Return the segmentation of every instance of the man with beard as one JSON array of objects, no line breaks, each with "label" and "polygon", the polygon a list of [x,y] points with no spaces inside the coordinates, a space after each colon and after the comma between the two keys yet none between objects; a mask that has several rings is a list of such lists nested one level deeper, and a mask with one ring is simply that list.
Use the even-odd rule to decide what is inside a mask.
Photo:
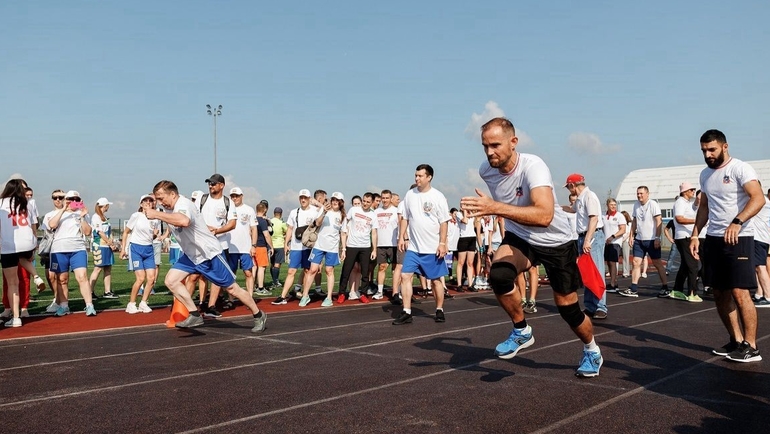
[{"label": "man with beard", "polygon": [[748,221],[758,213],[765,203],[755,170],[748,164],[730,156],[725,135],[719,130],[708,130],[700,137],[700,145],[707,167],[700,174],[700,185],[703,192],[690,242],[690,252],[695,258],[699,258],[698,248],[700,243],[698,235],[705,224],[709,222],[702,253],[704,284],[713,288],[718,313],[730,336],[730,343],[712,351],[731,360],[741,362],[754,362],[762,359],[756,345],[757,313],[749,291],[758,287],[752,258],[754,250],[754,225]]}]

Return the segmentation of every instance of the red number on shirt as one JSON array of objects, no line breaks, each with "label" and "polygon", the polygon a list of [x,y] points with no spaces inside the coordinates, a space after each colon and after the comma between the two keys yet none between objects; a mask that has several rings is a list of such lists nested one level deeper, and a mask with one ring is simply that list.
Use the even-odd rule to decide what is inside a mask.
[{"label": "red number on shirt", "polygon": [[15,226],[28,226],[29,224],[26,214],[24,214],[18,215],[14,213],[10,213],[8,216],[12,221],[12,225]]}]

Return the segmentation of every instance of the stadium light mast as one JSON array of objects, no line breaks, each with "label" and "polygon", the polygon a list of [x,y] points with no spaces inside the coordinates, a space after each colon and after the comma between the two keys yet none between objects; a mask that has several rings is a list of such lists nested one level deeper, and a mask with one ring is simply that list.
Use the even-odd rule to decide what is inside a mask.
[{"label": "stadium light mast", "polygon": [[222,115],[221,111],[223,107],[221,104],[216,107],[212,107],[211,105],[207,104],[206,106],[207,110],[207,114],[213,116],[214,124],[214,173],[218,173],[217,170],[217,117]]}]

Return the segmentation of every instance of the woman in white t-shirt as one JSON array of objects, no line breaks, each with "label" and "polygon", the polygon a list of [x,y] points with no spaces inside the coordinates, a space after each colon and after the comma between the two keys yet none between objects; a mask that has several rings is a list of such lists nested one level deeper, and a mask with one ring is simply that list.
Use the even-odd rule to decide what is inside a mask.
[{"label": "woman in white t-shirt", "polygon": [[96,316],[96,311],[92,302],[92,295],[87,273],[88,256],[86,242],[84,237],[91,235],[92,229],[87,220],[88,211],[77,191],[71,190],[65,194],[65,206],[51,217],[48,223],[49,228],[55,232],[51,249],[51,269],[56,275],[62,290],[62,300],[55,314],[57,316],[63,316],[70,313],[68,302],[68,273],[72,270],[78,283],[81,294],[86,304],[86,316]]},{"label": "woman in white t-shirt", "polygon": [[133,314],[140,312],[145,313],[153,312],[147,303],[147,299],[151,295],[151,291],[143,291],[142,300],[137,308],[136,301],[140,288],[146,281],[150,288],[156,277],[156,267],[153,240],[159,236],[157,221],[152,221],[147,218],[144,211],[148,209],[153,209],[156,201],[152,195],[143,195],[140,199],[140,206],[137,212],[132,214],[125,226],[122,238],[121,258],[129,260],[130,268],[135,273],[135,281],[132,287],[129,302],[126,308],[126,313]]},{"label": "woman in white t-shirt", "polygon": [[632,220],[630,215],[626,210],[621,212],[625,218],[626,222],[626,229],[625,233],[622,238],[623,272],[623,277],[625,278],[629,277],[631,272],[630,255],[630,246],[628,242],[628,239],[630,235],[631,228],[631,224]]},{"label": "woman in white t-shirt", "polygon": [[92,294],[95,294],[95,288],[99,275],[103,272],[104,293],[103,297],[113,299],[119,297],[111,291],[111,270],[114,263],[113,244],[111,237],[111,225],[108,218],[105,214],[109,209],[112,203],[103,197],[97,200],[95,207],[95,211],[91,219],[92,235],[92,241],[91,250],[93,254],[94,268],[89,278]]},{"label": "woman in white t-shirt", "polygon": [[[61,286],[57,280],[55,272],[51,271],[50,266],[50,253],[44,255],[40,254],[41,263],[46,271],[46,279],[49,285],[52,289],[54,293],[54,298],[52,302],[46,309],[46,313],[55,313],[58,309],[62,298],[62,294]],[[64,207],[65,191],[58,189],[53,191],[51,196],[54,207],[54,210],[49,212],[44,215],[40,228],[44,231],[49,232],[53,235],[52,231],[49,227],[49,221],[55,214]],[[69,279],[69,274],[67,274],[65,279]]]},{"label": "woman in white t-shirt", "polygon": [[26,195],[26,183],[20,179],[11,179],[6,184],[4,189],[0,195],[0,236],[2,240],[0,252],[0,263],[2,263],[3,279],[7,284],[10,304],[2,314],[2,318],[14,317],[4,324],[9,327],[21,327],[18,267],[22,267],[32,276],[39,290],[44,289],[45,285],[42,279],[38,276],[32,263],[37,242],[36,234],[32,226],[37,225],[37,218],[35,214],[30,212]]}]

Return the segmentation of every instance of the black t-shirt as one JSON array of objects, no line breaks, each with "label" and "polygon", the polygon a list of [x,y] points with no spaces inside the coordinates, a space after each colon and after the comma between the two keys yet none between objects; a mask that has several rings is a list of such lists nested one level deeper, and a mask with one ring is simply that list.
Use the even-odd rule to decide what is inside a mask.
[{"label": "black t-shirt", "polygon": [[266,219],[262,217],[257,216],[257,247],[268,247],[264,234],[264,231],[267,231],[269,225]]}]

